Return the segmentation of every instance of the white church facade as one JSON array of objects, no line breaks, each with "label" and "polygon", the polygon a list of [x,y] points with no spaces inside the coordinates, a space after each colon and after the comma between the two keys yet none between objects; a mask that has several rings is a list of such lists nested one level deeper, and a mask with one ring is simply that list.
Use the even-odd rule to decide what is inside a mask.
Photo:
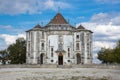
[{"label": "white church facade", "polygon": [[39,25],[37,25],[33,28],[27,31],[26,32],[27,52],[26,50],[26,63],[29,64],[53,64],[57,65],[80,64],[91,64],[92,62],[92,31],[86,29],[81,25],[78,27],[77,28],[70,25],[61,14],[62,13],[57,13],[54,17],[46,26],[42,27]]}]

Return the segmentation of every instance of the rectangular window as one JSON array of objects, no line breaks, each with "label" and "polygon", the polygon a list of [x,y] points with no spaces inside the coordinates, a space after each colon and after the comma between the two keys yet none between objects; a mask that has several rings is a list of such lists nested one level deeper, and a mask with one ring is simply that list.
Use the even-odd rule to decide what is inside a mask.
[{"label": "rectangular window", "polygon": [[53,57],[53,48],[51,48],[51,57]]},{"label": "rectangular window", "polygon": [[28,52],[30,52],[30,43],[28,43]]},{"label": "rectangular window", "polygon": [[68,48],[68,51],[70,51],[70,48]]},{"label": "rectangular window", "polygon": [[44,43],[41,44],[42,50],[44,50]]},{"label": "rectangular window", "polygon": [[76,50],[79,50],[79,43],[76,43]]},{"label": "rectangular window", "polygon": [[44,32],[42,32],[42,39],[44,39]]},{"label": "rectangular window", "polygon": [[70,57],[70,48],[68,48],[68,57]]},{"label": "rectangular window", "polygon": [[79,39],[79,35],[76,35],[76,39]]},{"label": "rectangular window", "polygon": [[53,48],[51,48],[51,51],[53,51]]},{"label": "rectangular window", "polygon": [[30,43],[28,43],[28,56],[30,56]]}]

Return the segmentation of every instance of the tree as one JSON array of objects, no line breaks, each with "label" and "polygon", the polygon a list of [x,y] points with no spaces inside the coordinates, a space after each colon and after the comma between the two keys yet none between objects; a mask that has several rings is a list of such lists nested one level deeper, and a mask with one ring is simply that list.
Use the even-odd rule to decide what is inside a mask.
[{"label": "tree", "polygon": [[2,62],[2,64],[6,64],[6,62],[8,59],[8,54],[6,50],[1,50],[0,53],[1,57],[0,55],[0,59]]},{"label": "tree", "polygon": [[13,44],[8,47],[7,50],[9,53],[9,59],[12,61],[9,63],[14,64],[21,64],[25,63],[26,57],[26,41],[22,38],[20,38],[15,41],[17,42]]},{"label": "tree", "polygon": [[98,53],[98,59],[102,61],[102,63],[120,63],[120,39],[117,43],[117,46],[116,47],[112,49],[108,48],[107,49],[105,48],[101,48],[101,49]]},{"label": "tree", "polygon": [[98,59],[102,61],[102,63],[112,63],[112,49],[108,49],[102,48],[98,53]]},{"label": "tree", "polygon": [[116,63],[120,63],[120,39],[117,43],[117,45],[114,50],[114,55],[115,59],[114,59]]}]

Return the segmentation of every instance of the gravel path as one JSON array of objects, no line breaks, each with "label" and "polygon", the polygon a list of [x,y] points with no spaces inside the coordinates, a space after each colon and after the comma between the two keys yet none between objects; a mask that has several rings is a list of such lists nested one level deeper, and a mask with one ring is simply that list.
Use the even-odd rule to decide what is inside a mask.
[{"label": "gravel path", "polygon": [[0,80],[120,80],[120,70],[110,69],[104,69],[88,68],[63,68],[65,69],[59,68],[1,68],[0,71]]}]

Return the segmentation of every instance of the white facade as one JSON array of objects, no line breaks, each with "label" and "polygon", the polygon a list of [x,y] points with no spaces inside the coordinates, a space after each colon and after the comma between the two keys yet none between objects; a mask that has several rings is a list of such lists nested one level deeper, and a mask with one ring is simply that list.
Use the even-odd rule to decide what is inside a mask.
[{"label": "white facade", "polygon": [[26,31],[27,43],[26,64],[54,64],[58,65],[75,64],[91,64],[92,62],[92,33],[91,31],[86,29],[82,26],[81,25],[77,28],[73,27],[68,23],[66,21],[60,13],[58,13],[46,26],[42,27],[40,25],[36,25],[33,29]]}]

